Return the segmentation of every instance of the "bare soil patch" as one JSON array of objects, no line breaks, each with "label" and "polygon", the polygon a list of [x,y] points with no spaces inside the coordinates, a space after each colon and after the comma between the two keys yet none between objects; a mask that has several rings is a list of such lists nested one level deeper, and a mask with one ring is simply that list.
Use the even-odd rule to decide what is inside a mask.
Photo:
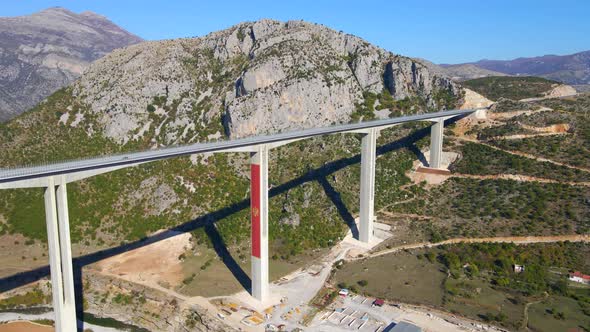
[{"label": "bare soil patch", "polygon": [[190,239],[192,234],[188,233],[179,233],[166,239],[108,258],[97,263],[93,267],[101,271],[118,276],[128,281],[151,285],[166,284],[173,286],[180,284],[183,278],[182,267],[182,263],[179,257],[191,246]]},{"label": "bare soil patch", "polygon": [[12,322],[5,324],[0,324],[0,332],[53,332],[55,329],[52,327],[36,324],[31,322],[23,321],[17,322]]}]

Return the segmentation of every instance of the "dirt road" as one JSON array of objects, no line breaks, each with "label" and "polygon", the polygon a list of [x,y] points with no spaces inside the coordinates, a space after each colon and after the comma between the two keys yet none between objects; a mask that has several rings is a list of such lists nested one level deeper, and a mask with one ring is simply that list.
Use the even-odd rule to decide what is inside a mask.
[{"label": "dirt road", "polygon": [[468,243],[508,243],[523,244],[544,243],[561,242],[565,241],[576,242],[590,242],[590,235],[586,234],[587,235],[569,235],[547,236],[510,237],[497,237],[475,238],[456,238],[434,243],[426,242],[404,245],[372,253],[363,257],[355,257],[350,260],[376,257],[408,249],[425,248],[436,247],[449,244]]},{"label": "dirt road", "polygon": [[420,219],[432,219],[432,217],[430,216],[421,215],[408,213],[399,213],[391,212],[384,210],[385,208],[377,212],[391,217],[404,217]]},{"label": "dirt road", "polygon": [[[551,163],[557,165],[579,170],[581,171],[590,172],[589,168],[580,167],[571,165],[548,159],[518,151],[506,150],[479,140],[475,137],[466,135],[474,124],[472,119],[466,118],[456,124],[454,131],[456,139],[481,144],[496,150],[505,152],[510,154],[524,157],[538,161]],[[537,131],[537,134],[504,136],[503,139],[517,139],[528,137],[568,134],[569,125],[565,124],[557,124],[546,127],[522,126],[527,129]],[[483,121],[489,124],[503,124],[502,120],[509,119],[519,115],[536,113],[549,111],[560,112],[547,107],[543,107],[537,110],[530,110],[496,113],[488,112],[487,119]]]},{"label": "dirt road", "polygon": [[555,133],[547,133],[527,134],[511,135],[507,136],[503,136],[495,137],[496,138],[500,138],[504,140],[513,140],[529,138],[537,137],[550,136],[562,135],[566,135],[569,133],[564,133],[559,132]]},{"label": "dirt road", "polygon": [[521,329],[524,330],[529,330],[528,327],[528,321],[529,317],[528,312],[529,308],[531,305],[539,303],[546,299],[548,297],[548,293],[545,292],[543,298],[536,301],[526,303],[525,306],[523,314],[523,321]]},{"label": "dirt road", "polygon": [[506,150],[490,144],[472,138],[456,136],[457,139],[470,142],[484,145],[496,150],[505,152],[510,154],[524,157],[538,161],[543,162],[548,162],[555,165],[563,166],[568,168],[575,169],[586,172],[590,172],[589,168],[580,167],[567,164],[548,159],[544,158],[518,151]]},{"label": "dirt road", "polygon": [[464,178],[477,179],[481,180],[494,179],[501,179],[512,180],[522,182],[529,182],[550,183],[567,184],[573,186],[581,186],[590,187],[590,182],[583,182],[561,181],[524,175],[509,174],[487,175],[477,175],[457,173],[453,173],[448,177]]}]

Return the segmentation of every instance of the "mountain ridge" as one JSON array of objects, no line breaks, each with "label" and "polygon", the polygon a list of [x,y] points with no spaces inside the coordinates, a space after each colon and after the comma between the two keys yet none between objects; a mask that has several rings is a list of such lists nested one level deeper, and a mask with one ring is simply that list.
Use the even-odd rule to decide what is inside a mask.
[{"label": "mountain ridge", "polygon": [[142,39],[126,31],[99,14],[88,12],[78,14],[61,7],[52,7],[29,15],[12,17],[0,17],[0,121],[5,121],[27,110],[56,90],[74,81],[90,63],[115,49],[142,41]]},{"label": "mountain ridge", "polygon": [[590,50],[566,55],[546,55],[534,57],[521,57],[510,60],[495,60],[483,59],[475,62],[471,62],[460,64],[440,64],[441,67],[450,70],[455,70],[457,75],[464,79],[475,78],[466,76],[466,73],[459,71],[460,66],[471,65],[484,70],[488,70],[501,73],[508,75],[529,76],[537,76],[562,82],[567,84],[576,85],[590,84]]},{"label": "mountain ridge", "polygon": [[[379,103],[363,108],[366,98],[386,92],[394,101],[419,96],[422,112],[429,108],[444,107],[438,98],[446,96],[460,97],[461,88],[444,75],[435,72],[419,60],[397,55],[372,45],[357,37],[335,31],[321,25],[299,21],[283,22],[265,19],[254,22],[246,22],[200,37],[146,42],[116,51],[94,63],[73,86],[74,95],[83,97],[108,136],[123,143],[138,139],[149,131],[159,127],[158,134],[167,133],[159,144],[184,143],[189,133],[214,121],[218,124],[222,121],[225,128],[208,134],[215,135],[227,133],[234,137],[347,122],[353,113],[366,118],[389,116],[391,107],[382,106],[379,112],[373,112]],[[201,122],[190,118],[200,112]]]}]

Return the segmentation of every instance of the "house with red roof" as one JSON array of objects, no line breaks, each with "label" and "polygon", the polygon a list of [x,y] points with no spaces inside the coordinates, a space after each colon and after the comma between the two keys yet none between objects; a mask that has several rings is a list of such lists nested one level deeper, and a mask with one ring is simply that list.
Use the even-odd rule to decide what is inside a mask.
[{"label": "house with red roof", "polygon": [[574,271],[574,272],[569,274],[569,280],[576,282],[587,284],[590,284],[590,275],[588,275],[584,274],[579,271]]}]

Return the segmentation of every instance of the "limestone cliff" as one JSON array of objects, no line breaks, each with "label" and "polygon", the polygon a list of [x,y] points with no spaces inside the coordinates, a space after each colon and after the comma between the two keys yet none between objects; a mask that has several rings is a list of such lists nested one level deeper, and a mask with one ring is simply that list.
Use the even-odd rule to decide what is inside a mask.
[{"label": "limestone cliff", "polygon": [[[392,54],[357,37],[332,30],[324,26],[298,21],[281,22],[269,20],[241,24],[198,38],[146,42],[116,51],[93,64],[75,85],[74,94],[87,104],[105,135],[121,144],[136,140],[141,140],[149,134],[153,145],[167,145],[192,142],[206,138],[197,134],[204,131],[214,136],[226,133],[232,137],[237,137],[348,122],[367,94],[389,93],[395,100],[418,98],[423,105],[407,112],[422,112],[443,107],[440,101],[441,95],[457,98],[461,96],[460,87],[446,77],[434,72],[419,60]],[[388,115],[388,111],[377,113],[382,117]]]}]

